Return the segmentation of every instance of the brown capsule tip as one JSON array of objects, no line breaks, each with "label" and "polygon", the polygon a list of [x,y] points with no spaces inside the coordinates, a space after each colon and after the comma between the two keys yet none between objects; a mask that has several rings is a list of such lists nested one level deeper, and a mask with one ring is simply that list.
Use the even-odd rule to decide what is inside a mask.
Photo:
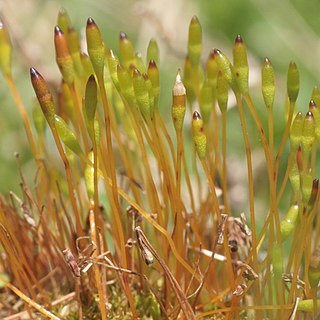
[{"label": "brown capsule tip", "polygon": [[75,31],[75,29],[71,26],[69,26],[68,29],[68,34],[74,33]]},{"label": "brown capsule tip", "polygon": [[61,36],[63,33],[59,26],[55,26],[54,30],[55,36]]},{"label": "brown capsule tip", "polygon": [[134,68],[133,71],[133,77],[137,77],[141,76],[141,74],[138,69]]},{"label": "brown capsule tip", "polygon": [[271,66],[271,62],[269,58],[267,57],[265,57],[264,62],[264,66]]},{"label": "brown capsule tip", "polygon": [[143,73],[142,76],[143,77],[145,81],[149,80],[149,77],[147,73]]},{"label": "brown capsule tip", "polygon": [[88,80],[88,82],[95,82],[95,76],[92,74],[91,74]]},{"label": "brown capsule tip", "polygon": [[152,58],[149,62],[148,68],[151,69],[156,69],[157,67],[156,63]]},{"label": "brown capsule tip", "polygon": [[215,57],[217,55],[221,55],[221,51],[219,49],[215,48],[213,51],[213,57]]},{"label": "brown capsule tip", "polygon": [[240,43],[238,44],[243,43],[243,40],[240,34],[238,34],[235,39],[235,43]]},{"label": "brown capsule tip", "polygon": [[87,27],[94,26],[95,24],[95,22],[90,16],[87,21]]},{"label": "brown capsule tip", "polygon": [[193,116],[193,120],[200,120],[201,118],[201,116],[199,112],[198,111],[194,111]]},{"label": "brown capsule tip", "polygon": [[289,65],[289,68],[296,69],[297,69],[297,66],[295,62],[291,61]]},{"label": "brown capsule tip", "polygon": [[120,40],[127,40],[128,38],[126,34],[127,33],[121,32],[120,33],[120,37],[119,35]]},{"label": "brown capsule tip", "polygon": [[312,98],[309,103],[309,108],[312,108],[310,109],[315,108],[317,107],[315,102]]},{"label": "brown capsule tip", "polygon": [[30,70],[30,76],[33,78],[42,76],[40,74],[35,68],[31,67]]},{"label": "brown capsule tip", "polygon": [[319,179],[314,179],[313,182],[313,186],[312,187],[313,191],[317,191],[319,186]]},{"label": "brown capsule tip", "polygon": [[214,54],[215,56],[214,50],[211,50],[209,54],[208,60],[209,59],[214,59]]},{"label": "brown capsule tip", "polygon": [[310,111],[308,111],[306,115],[307,118],[313,118],[313,113]]},{"label": "brown capsule tip", "polygon": [[199,23],[198,17],[195,15],[194,15],[191,20],[191,24]]},{"label": "brown capsule tip", "polygon": [[118,64],[117,67],[117,71],[121,71],[125,70],[123,66],[120,64]]}]

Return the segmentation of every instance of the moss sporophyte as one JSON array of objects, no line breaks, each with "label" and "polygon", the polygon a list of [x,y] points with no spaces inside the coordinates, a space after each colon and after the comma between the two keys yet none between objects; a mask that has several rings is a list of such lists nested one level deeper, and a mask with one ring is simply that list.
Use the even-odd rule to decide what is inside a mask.
[{"label": "moss sporophyte", "polygon": [[[320,271],[320,229],[317,169],[318,146],[320,139],[319,87],[313,89],[306,115],[297,110],[296,102],[300,91],[300,76],[298,66],[291,61],[287,73],[286,94],[288,109],[285,126],[275,131],[274,111],[275,97],[280,91],[275,82],[277,72],[268,57],[261,61],[261,99],[251,96],[247,50],[244,39],[237,35],[232,50],[233,62],[219,49],[210,50],[206,61],[202,60],[202,27],[197,17],[191,18],[183,70],[177,69],[171,74],[172,90],[163,89],[161,81],[162,66],[167,62],[160,59],[160,49],[155,38],[148,43],[145,58],[138,52],[127,34],[121,32],[119,38],[119,58],[103,39],[103,35],[95,21],[89,17],[85,29],[85,39],[81,39],[67,12],[61,8],[53,35],[57,65],[61,74],[56,91],[46,81],[47,75],[31,66],[30,77],[37,101],[32,121],[17,88],[12,71],[12,46],[6,25],[0,22],[0,68],[23,122],[34,161],[34,180],[25,179],[18,155],[16,156],[21,178],[21,196],[11,192],[0,199],[0,317],[67,319],[270,319],[316,319],[320,311],[319,289]],[[236,120],[243,136],[247,195],[234,195],[230,177],[234,174],[228,144],[231,138],[228,129],[235,126]],[[258,190],[252,150],[258,141],[264,156],[265,208],[257,210]],[[233,95],[236,106],[231,113],[240,119],[232,120],[228,106]],[[241,208],[235,200],[246,196],[247,207]],[[263,101],[266,107],[258,112],[255,101]],[[80,40],[86,42],[88,54],[81,52]],[[164,96],[172,97],[171,109],[166,106]]]}]

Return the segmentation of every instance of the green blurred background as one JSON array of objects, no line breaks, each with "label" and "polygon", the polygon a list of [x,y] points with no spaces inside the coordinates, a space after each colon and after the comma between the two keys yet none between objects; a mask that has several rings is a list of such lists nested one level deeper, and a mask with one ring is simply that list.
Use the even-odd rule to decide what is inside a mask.
[{"label": "green blurred background", "polygon": [[[213,0],[190,1],[186,0],[107,0],[67,0],[63,1],[45,0],[1,0],[0,5],[0,13],[9,30],[14,47],[13,64],[13,75],[30,115],[34,96],[29,77],[29,66],[37,68],[51,84],[58,84],[60,76],[55,61],[53,41],[53,31],[58,11],[61,6],[67,9],[76,30],[83,36],[86,21],[89,16],[93,17],[103,34],[107,46],[118,52],[118,37],[120,31],[125,31],[134,42],[137,50],[145,55],[147,44],[152,37],[158,41],[160,48],[160,66],[162,86],[162,114],[169,119],[170,111],[171,90],[177,69],[182,67],[186,50],[189,21],[193,15],[197,15],[202,24],[204,36],[203,62],[211,49],[217,47],[231,57],[233,41],[237,34],[241,34],[247,46],[249,53],[251,91],[259,113],[266,125],[266,114],[260,91],[260,69],[264,57],[268,57],[274,66],[276,73],[275,131],[278,142],[285,121],[286,71],[291,59],[297,63],[301,77],[301,87],[297,108],[305,113],[313,86],[317,84],[320,67],[318,60],[320,48],[320,2],[315,0],[303,1],[295,1]],[[30,182],[34,178],[35,172],[21,120],[2,75],[0,81],[0,192],[7,194],[9,190],[19,190],[19,176],[14,153],[19,152],[24,173]],[[246,177],[244,154],[240,125],[234,107],[228,114],[229,129],[228,134],[228,154],[230,158],[230,170],[233,172],[230,183],[239,184],[236,194],[243,198],[242,192],[246,193],[245,181]],[[254,126],[249,126],[254,151],[253,155],[257,179],[261,182],[256,184],[257,194],[263,194],[267,191],[263,185],[265,176],[263,154],[261,150],[257,132]],[[285,162],[281,162],[284,169]]]}]

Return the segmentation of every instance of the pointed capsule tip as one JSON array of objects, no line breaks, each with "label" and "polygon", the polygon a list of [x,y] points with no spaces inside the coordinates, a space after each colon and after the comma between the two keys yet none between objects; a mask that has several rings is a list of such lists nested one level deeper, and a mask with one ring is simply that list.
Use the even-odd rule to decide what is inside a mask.
[{"label": "pointed capsule tip", "polygon": [[194,15],[191,20],[191,23],[198,23],[199,21],[197,16],[195,15]]},{"label": "pointed capsule tip", "polygon": [[201,119],[201,116],[199,112],[198,111],[194,111],[193,116],[193,120],[197,120]]},{"label": "pointed capsule tip", "polygon": [[222,52],[218,49],[216,47],[213,51],[213,56],[220,55],[221,53]]},{"label": "pointed capsule tip", "polygon": [[316,108],[317,107],[315,102],[312,98],[309,103],[309,108]]},{"label": "pointed capsule tip", "polygon": [[126,33],[122,32],[120,32],[120,33],[120,37],[119,35],[120,40],[124,40],[129,38],[127,36]]},{"label": "pointed capsule tip", "polygon": [[297,69],[297,66],[295,62],[293,61],[291,61],[289,65],[289,68],[296,69]]},{"label": "pointed capsule tip", "polygon": [[63,15],[67,13],[66,9],[63,7],[60,8],[58,13],[60,14],[58,15]]},{"label": "pointed capsule tip", "polygon": [[141,76],[141,74],[137,68],[133,67],[133,77],[137,77]]},{"label": "pointed capsule tip", "polygon": [[87,26],[91,26],[95,25],[95,22],[90,16],[87,21]]},{"label": "pointed capsule tip", "polygon": [[235,39],[235,43],[243,43],[243,40],[240,34],[238,34]]},{"label": "pointed capsule tip", "polygon": [[63,34],[63,33],[59,26],[57,24],[54,29],[54,32],[56,36],[59,36]]},{"label": "pointed capsule tip", "polygon": [[1,18],[0,20],[0,29],[4,29],[4,24]]},{"label": "pointed capsule tip", "polygon": [[313,118],[313,113],[310,111],[308,111],[306,115],[306,117],[311,118]]},{"label": "pointed capsule tip", "polygon": [[149,67],[150,69],[153,68],[157,68],[156,62],[152,59],[149,61],[148,69]]},{"label": "pointed capsule tip", "polygon": [[37,70],[35,68],[31,67],[30,69],[30,73],[31,77],[35,77],[39,76],[39,74]]}]

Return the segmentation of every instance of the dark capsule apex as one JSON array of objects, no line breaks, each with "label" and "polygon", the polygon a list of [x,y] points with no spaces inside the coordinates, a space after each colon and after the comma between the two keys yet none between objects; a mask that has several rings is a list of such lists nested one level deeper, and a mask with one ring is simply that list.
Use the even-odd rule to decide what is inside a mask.
[{"label": "dark capsule apex", "polygon": [[95,24],[95,22],[90,16],[87,21],[87,26],[94,26]]},{"label": "dark capsule apex", "polygon": [[156,62],[155,62],[152,58],[149,62],[148,68],[150,69],[155,68],[153,69],[157,68]]},{"label": "dark capsule apex", "polygon": [[307,118],[313,118],[313,113],[310,111],[308,111],[306,115]]},{"label": "dark capsule apex", "polygon": [[291,61],[289,65],[289,68],[296,69],[297,69],[297,66],[295,62],[293,61]]},{"label": "dark capsule apex", "polygon": [[39,77],[40,75],[36,69],[32,67],[30,69],[30,73],[31,77]]},{"label": "dark capsule apex", "polygon": [[141,74],[138,69],[134,67],[133,72],[133,77],[137,77],[142,75]]},{"label": "dark capsule apex", "polygon": [[222,52],[218,49],[216,47],[213,51],[213,56],[218,55],[222,54],[220,53]]},{"label": "dark capsule apex", "polygon": [[243,40],[240,34],[238,34],[235,39],[235,43],[239,43],[239,44],[243,43]]},{"label": "dark capsule apex", "polygon": [[193,116],[193,120],[200,120],[201,118],[201,116],[199,112],[198,111],[194,111]]},{"label": "dark capsule apex", "polygon": [[54,29],[54,32],[56,36],[59,36],[63,34],[63,33],[59,26],[57,24]]},{"label": "dark capsule apex", "polygon": [[194,23],[199,23],[199,21],[196,15],[194,15],[191,20],[192,25]]},{"label": "dark capsule apex", "polygon": [[271,66],[271,62],[269,58],[267,57],[265,57],[264,61],[264,65],[269,66]]},{"label": "dark capsule apex", "polygon": [[145,81],[149,80],[149,77],[147,73],[143,73],[142,76]]},{"label": "dark capsule apex", "polygon": [[122,32],[120,32],[120,33],[120,40],[124,40],[129,38],[127,36],[126,33]]},{"label": "dark capsule apex", "polygon": [[312,98],[309,103],[309,108],[316,108],[317,107],[315,102]]}]

